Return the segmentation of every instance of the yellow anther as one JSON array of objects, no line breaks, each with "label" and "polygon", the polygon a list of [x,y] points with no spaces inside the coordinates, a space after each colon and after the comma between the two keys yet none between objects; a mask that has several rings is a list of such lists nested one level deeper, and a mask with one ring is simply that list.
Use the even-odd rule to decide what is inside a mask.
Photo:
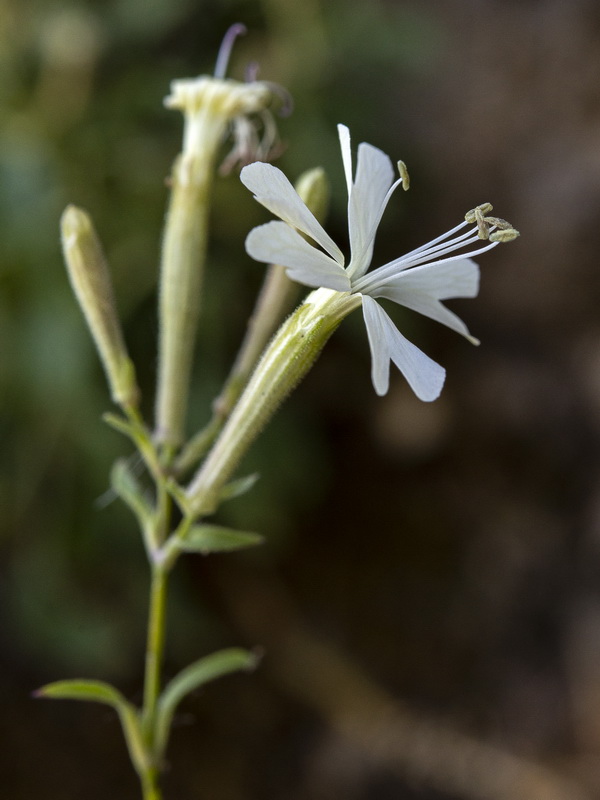
[{"label": "yellow anther", "polygon": [[481,207],[474,208],[475,216],[475,221],[477,225],[478,229],[478,238],[486,240],[489,238],[489,227],[484,217]]},{"label": "yellow anther", "polygon": [[505,220],[501,218],[489,216],[485,216],[485,220],[490,226],[494,226],[501,230],[504,230],[512,228],[511,224]]},{"label": "yellow anther", "polygon": [[512,228],[506,228],[497,230],[490,234],[489,238],[491,242],[496,242],[503,243],[512,241],[517,238],[521,234],[516,229]]},{"label": "yellow anther", "polygon": [[476,214],[478,211],[484,216],[488,214],[494,209],[491,203],[484,203],[469,211],[465,215],[465,221],[472,224],[476,222]]},{"label": "yellow anther", "polygon": [[402,183],[402,187],[405,191],[409,189],[410,183],[410,179],[408,171],[405,163],[400,159],[397,163],[397,167],[399,172]]}]

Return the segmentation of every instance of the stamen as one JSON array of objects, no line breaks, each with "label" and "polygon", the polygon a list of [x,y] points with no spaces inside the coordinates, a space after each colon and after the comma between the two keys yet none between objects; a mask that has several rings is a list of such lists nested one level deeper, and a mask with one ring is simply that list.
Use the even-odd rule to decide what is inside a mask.
[{"label": "stamen", "polygon": [[[406,254],[397,260],[408,266],[415,266],[429,260],[433,255],[442,255],[446,253],[451,252],[459,247],[464,247],[478,241],[478,237],[473,235],[475,230],[469,229],[468,231],[447,241],[442,241],[438,244],[434,244],[445,237],[440,237],[425,245],[418,249]],[[468,223],[462,223],[461,227]]]},{"label": "stamen", "polygon": [[227,30],[220,47],[214,71],[214,77],[218,79],[224,79],[226,74],[233,45],[237,36],[247,34],[247,27],[241,23],[235,23]]},{"label": "stamen", "polygon": [[[435,238],[429,242],[405,254],[405,258],[412,256],[425,250],[431,246],[446,239],[467,225],[466,221],[460,223],[456,226],[445,233]],[[470,231],[464,235],[470,235]]]},{"label": "stamen", "polygon": [[400,159],[397,163],[397,167],[399,172],[402,183],[403,190],[408,191],[410,184],[410,177],[405,163]]},{"label": "stamen", "polygon": [[[366,275],[358,281],[352,287],[352,292],[357,292],[369,294],[375,289],[385,284],[388,280],[404,270],[400,265],[403,259],[399,260],[383,266]],[[440,259],[433,261],[427,261],[422,267],[448,263],[479,255],[497,246],[499,242],[493,242],[483,247],[467,253],[462,253],[448,258]],[[474,236],[471,242],[467,241],[465,245],[478,240]]]}]

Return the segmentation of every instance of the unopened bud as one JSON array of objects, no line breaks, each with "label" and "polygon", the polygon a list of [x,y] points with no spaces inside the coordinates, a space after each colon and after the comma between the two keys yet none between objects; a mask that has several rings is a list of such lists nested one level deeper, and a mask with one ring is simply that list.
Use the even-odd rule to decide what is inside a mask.
[{"label": "unopened bud", "polygon": [[295,187],[298,194],[304,203],[319,221],[323,222],[328,211],[330,196],[329,183],[325,171],[320,166],[303,173],[297,181]]},{"label": "unopened bud", "polygon": [[71,285],[85,317],[104,368],[111,392],[112,399],[121,406],[133,406],[137,403],[139,393],[136,382],[134,368],[126,349],[116,309],[111,281],[104,254],[89,215],[73,205],[66,207],[61,219],[61,227],[63,250]]}]

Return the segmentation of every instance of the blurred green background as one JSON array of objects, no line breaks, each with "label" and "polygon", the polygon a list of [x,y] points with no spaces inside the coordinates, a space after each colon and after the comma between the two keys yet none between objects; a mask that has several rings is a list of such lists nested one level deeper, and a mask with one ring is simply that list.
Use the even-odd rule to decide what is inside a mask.
[{"label": "blurred green background", "polygon": [[[181,561],[173,584],[166,673],[171,676],[193,659],[226,645],[263,645],[266,655],[257,674],[228,677],[185,701],[172,742],[165,798],[227,800],[425,800],[591,798],[600,796],[600,339],[598,246],[600,242],[600,10],[593,0],[431,0],[218,0],[37,0],[0,0],[0,363],[2,458],[0,469],[0,720],[2,793],[13,800],[138,797],[115,715],[101,706],[33,701],[29,693],[42,683],[73,676],[115,681],[134,702],[140,700],[147,578],[144,556],[131,517],[106,494],[109,465],[129,447],[99,420],[109,404],[102,374],[66,279],[59,250],[58,219],[68,201],[90,210],[109,256],[128,340],[150,410],[155,370],[155,287],[167,175],[180,143],[182,118],[161,105],[171,80],[212,71],[221,36],[232,22],[244,22],[250,31],[235,46],[230,74],[241,79],[248,61],[259,61],[261,77],[288,87],[296,108],[279,126],[287,148],[277,164],[292,178],[316,164],[327,167],[334,191],[328,230],[344,243],[346,198],[334,124],[348,123],[356,142],[368,141],[409,165],[412,189],[393,198],[380,230],[375,257],[381,264],[456,224],[468,208],[488,200],[522,232],[521,239],[484,257],[480,298],[453,304],[483,345],[477,350],[446,329],[398,310],[395,317],[413,341],[446,366],[449,377],[439,402],[419,404],[396,373],[388,396],[379,400],[370,386],[368,349],[359,313],[343,323],[312,372],[274,421],[243,466],[262,475],[254,492],[227,505],[220,520],[265,533],[267,544],[255,552]],[[190,430],[204,423],[244,331],[263,272],[242,250],[246,231],[267,217],[234,175],[218,180]]]}]

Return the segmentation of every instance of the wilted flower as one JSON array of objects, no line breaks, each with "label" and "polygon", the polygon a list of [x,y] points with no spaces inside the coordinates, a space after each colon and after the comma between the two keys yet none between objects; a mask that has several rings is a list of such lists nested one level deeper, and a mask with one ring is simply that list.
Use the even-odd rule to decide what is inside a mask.
[{"label": "wilted flower", "polygon": [[228,31],[221,46],[214,75],[172,81],[170,94],[164,101],[167,107],[182,111],[184,116],[183,148],[174,164],[170,180],[171,196],[162,247],[159,314],[159,348],[155,435],[157,440],[170,447],[177,447],[183,440],[189,385],[202,292],[202,280],[206,247],[211,191],[215,167],[222,144],[232,132],[236,144],[224,163],[226,172],[236,165],[267,158],[272,155],[277,141],[277,135],[270,108],[280,100],[283,90],[273,84],[253,79],[243,82],[225,78],[232,46],[237,35],[245,31],[244,25],[234,25]]},{"label": "wilted flower", "polygon": [[196,155],[206,151],[212,142],[218,144],[231,134],[235,144],[224,162],[221,171],[228,172],[237,164],[244,165],[254,161],[264,161],[278,152],[277,130],[271,110],[272,106],[279,104],[284,112],[291,104],[289,96],[283,88],[271,82],[256,80],[254,72],[248,75],[248,80],[244,82],[229,79],[225,77],[233,42],[238,35],[245,32],[245,26],[237,24],[231,27],[224,38],[217,61],[214,75],[203,75],[196,78],[174,80],[171,84],[171,93],[164,100],[166,107],[183,111],[185,116],[184,144],[183,152]]}]

